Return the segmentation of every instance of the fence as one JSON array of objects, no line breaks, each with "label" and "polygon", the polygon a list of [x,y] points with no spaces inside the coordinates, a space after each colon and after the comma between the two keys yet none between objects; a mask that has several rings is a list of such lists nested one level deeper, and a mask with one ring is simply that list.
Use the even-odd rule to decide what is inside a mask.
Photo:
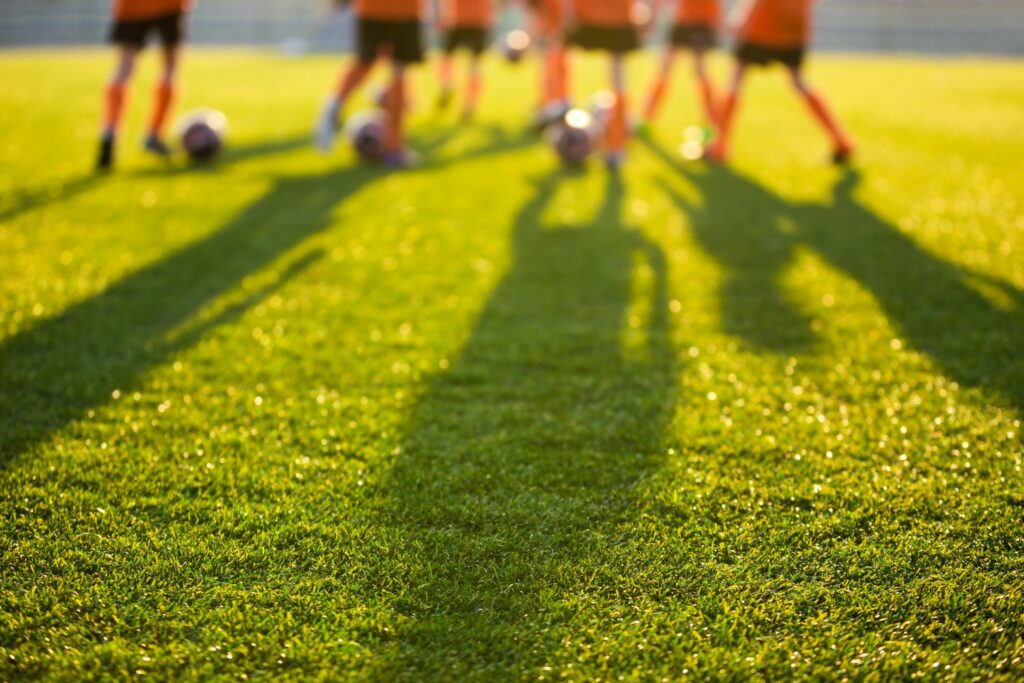
[{"label": "fence", "polygon": [[[817,11],[815,47],[826,50],[960,54],[966,53],[1024,55],[1024,0],[822,0]],[[200,44],[237,44],[260,45],[285,44],[295,49],[344,50],[351,46],[351,23],[349,15],[331,10],[327,0],[200,0],[191,21],[190,40]],[[104,39],[107,28],[109,0],[0,0],[0,46],[59,45],[97,44]]]}]

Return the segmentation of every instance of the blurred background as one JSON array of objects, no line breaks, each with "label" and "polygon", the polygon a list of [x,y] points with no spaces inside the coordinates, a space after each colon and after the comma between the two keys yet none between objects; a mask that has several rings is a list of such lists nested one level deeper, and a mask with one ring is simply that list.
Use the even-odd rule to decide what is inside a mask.
[{"label": "blurred background", "polygon": [[[817,13],[815,47],[824,50],[849,51],[1024,55],[1024,0],[822,0]],[[198,0],[189,37],[192,43],[209,44],[279,46],[286,51],[345,51],[351,46],[352,30],[351,14],[331,0]],[[0,47],[96,44],[105,40],[110,0],[0,0]],[[516,22],[515,11],[502,13],[505,24]]]}]

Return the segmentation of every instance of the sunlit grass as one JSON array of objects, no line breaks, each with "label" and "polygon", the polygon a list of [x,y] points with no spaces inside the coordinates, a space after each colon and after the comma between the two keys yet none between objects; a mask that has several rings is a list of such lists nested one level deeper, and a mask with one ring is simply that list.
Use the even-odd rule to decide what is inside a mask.
[{"label": "sunlit grass", "polygon": [[[8,52],[0,61],[0,480],[0,679],[106,676],[638,680],[809,677],[960,678],[1024,676],[1024,497],[1020,416],[1024,403],[1023,69],[1018,62],[821,57],[810,70],[862,144],[854,172],[825,165],[828,148],[775,73],[755,76],[743,105],[731,171],[680,160],[678,149],[698,113],[685,63],[649,142],[635,141],[621,177],[595,165],[567,173],[525,127],[535,100],[536,64],[489,64],[484,105],[472,126],[434,109],[431,72],[417,74],[410,136],[426,162],[419,170],[391,175],[356,165],[349,150],[318,157],[306,143],[315,111],[340,66],[334,57],[285,58],[251,51],[199,51],[188,56],[181,109],[202,105],[223,109],[231,121],[231,151],[205,170],[160,166],[136,151],[153,72],[141,72],[116,173],[90,175],[99,98],[110,55],[87,52]],[[590,58],[575,75],[581,101],[602,85],[600,62]],[[653,62],[635,59],[631,82],[646,85]]]}]

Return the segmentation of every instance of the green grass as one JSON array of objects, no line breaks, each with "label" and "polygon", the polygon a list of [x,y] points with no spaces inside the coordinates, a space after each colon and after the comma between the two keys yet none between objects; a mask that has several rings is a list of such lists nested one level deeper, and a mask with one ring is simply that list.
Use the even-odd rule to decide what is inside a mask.
[{"label": "green grass", "polygon": [[[1021,415],[1024,410],[1024,95],[1021,62],[819,57],[810,70],[862,144],[856,173],[825,166],[826,145],[775,73],[754,77],[740,116],[735,162],[729,170],[676,161],[681,128],[698,114],[684,68],[650,143],[635,142],[620,178],[595,165],[580,173],[565,173],[523,127],[534,99],[535,65],[487,65],[492,76],[477,123],[463,128],[433,111],[430,73],[417,73],[411,137],[427,161],[421,170],[391,175],[357,166],[348,150],[323,158],[307,148],[308,127],[339,66],[335,57],[287,59],[259,52],[197,51],[188,56],[182,108],[207,104],[226,110],[232,123],[232,150],[211,169],[163,168],[135,151],[153,74],[151,63],[139,75],[117,173],[91,177],[98,99],[111,55],[89,52],[7,52],[0,61],[0,679],[244,677],[637,680],[781,678],[1018,678],[1024,675],[1024,487]],[[599,63],[582,64],[576,80],[580,93],[600,87]],[[632,82],[646,83],[653,62],[636,59]]]}]

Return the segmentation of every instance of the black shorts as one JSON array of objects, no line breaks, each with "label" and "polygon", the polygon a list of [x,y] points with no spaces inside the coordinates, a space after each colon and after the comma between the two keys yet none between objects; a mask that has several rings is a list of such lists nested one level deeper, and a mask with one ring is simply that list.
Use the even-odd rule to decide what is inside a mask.
[{"label": "black shorts", "polygon": [[738,61],[747,65],[765,66],[774,63],[779,63],[793,69],[799,69],[802,65],[805,53],[805,47],[782,48],[749,42],[740,42],[735,49],[735,55]]},{"label": "black shorts", "polygon": [[638,34],[635,28],[631,26],[604,26],[589,24],[579,24],[569,32],[567,37],[569,44],[588,50],[603,50],[615,53],[624,53],[637,49],[640,43]]},{"label": "black shorts", "polygon": [[475,26],[453,26],[445,31],[443,38],[443,51],[449,55],[459,48],[465,48],[475,55],[479,55],[485,50],[488,41],[487,28]]},{"label": "black shorts", "polygon": [[384,20],[359,18],[357,22],[357,52],[359,60],[363,62],[372,62],[386,50],[395,61],[405,64],[420,62],[424,56],[421,22],[417,20]]},{"label": "black shorts", "polygon": [[150,34],[157,34],[162,45],[169,47],[177,46],[182,42],[185,36],[185,16],[181,11],[159,17],[137,20],[118,20],[113,23],[109,37],[109,42],[119,45],[138,48],[144,47]]},{"label": "black shorts", "polygon": [[673,46],[700,51],[709,49],[715,46],[717,42],[717,30],[710,24],[674,24],[669,37],[670,42]]}]

